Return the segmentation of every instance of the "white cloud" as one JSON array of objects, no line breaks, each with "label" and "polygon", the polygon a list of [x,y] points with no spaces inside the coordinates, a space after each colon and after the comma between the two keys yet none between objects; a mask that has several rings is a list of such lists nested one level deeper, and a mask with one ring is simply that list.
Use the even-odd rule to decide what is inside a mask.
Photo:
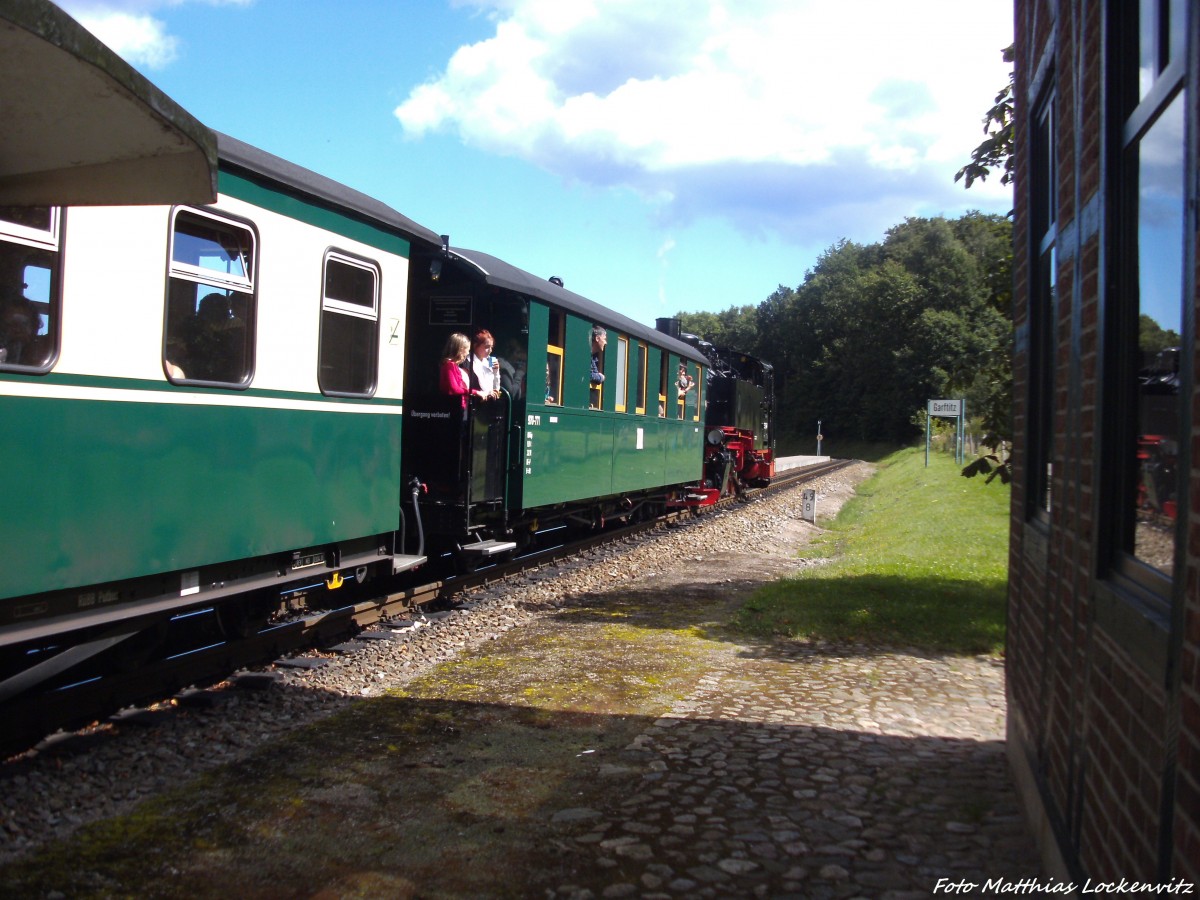
[{"label": "white cloud", "polygon": [[744,227],[807,231],[813,194],[828,195],[835,216],[868,210],[889,198],[889,225],[939,199],[965,206],[1004,201],[991,181],[967,195],[951,179],[982,138],[981,118],[1008,74],[999,51],[1011,41],[1011,6],[964,0],[858,0],[838,4],[823,0],[564,0],[472,0],[496,22],[495,36],[457,50],[439,77],[414,89],[395,112],[406,134],[414,138],[445,131],[489,152],[518,156],[574,181],[633,187],[653,199],[665,220],[719,214]]},{"label": "white cloud", "polygon": [[179,44],[178,39],[167,34],[165,24],[149,15],[137,15],[116,11],[105,11],[79,16],[80,23],[125,60],[133,65],[144,65],[152,69],[162,69],[176,58]]},{"label": "white cloud", "polygon": [[[177,59],[180,46],[179,39],[168,33],[166,23],[150,14],[157,9],[182,5],[191,0],[59,0],[59,6],[126,61],[134,65],[143,65],[151,69],[161,69]],[[209,5],[248,5],[255,0],[198,0]]]}]

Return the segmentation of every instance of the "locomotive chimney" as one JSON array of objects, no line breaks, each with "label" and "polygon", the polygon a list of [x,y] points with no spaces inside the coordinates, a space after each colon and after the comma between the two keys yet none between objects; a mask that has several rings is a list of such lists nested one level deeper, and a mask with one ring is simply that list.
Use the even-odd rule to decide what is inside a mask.
[{"label": "locomotive chimney", "polygon": [[680,335],[680,321],[676,318],[656,318],[656,329],[661,332],[678,339]]}]

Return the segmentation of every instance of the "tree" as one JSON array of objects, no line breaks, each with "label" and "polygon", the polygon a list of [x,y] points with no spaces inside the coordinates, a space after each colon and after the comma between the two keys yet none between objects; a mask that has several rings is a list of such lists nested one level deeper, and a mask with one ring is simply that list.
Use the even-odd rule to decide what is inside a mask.
[{"label": "tree", "polygon": [[[980,387],[983,391],[982,419],[985,433],[983,443],[992,450],[964,467],[962,474],[967,477],[986,473],[988,482],[997,477],[1007,484],[1011,479],[1011,462],[1001,450],[1012,437],[1011,339],[1003,351],[994,353],[983,370]],[[976,179],[983,181],[993,169],[1002,170],[1001,184],[1010,184],[1013,179],[1014,127],[1014,71],[1010,69],[1008,83],[996,96],[993,106],[984,117],[984,132],[987,137],[972,153],[972,162],[963,167],[955,176],[956,181],[965,178],[964,188],[969,189]],[[993,305],[1000,302],[1011,303],[1011,296],[1006,285],[1011,283],[1012,250],[1010,236],[1005,256],[994,269],[997,276],[993,286]],[[1004,60],[1011,64],[1015,60],[1014,45],[1010,45],[1002,51]]]},{"label": "tree", "polygon": [[719,313],[703,312],[693,313],[677,312],[682,332],[695,334],[717,346],[733,348],[755,356],[758,348],[759,340],[756,306],[751,305],[732,306]]},{"label": "tree", "polygon": [[1165,330],[1149,315],[1142,313],[1139,317],[1139,336],[1138,345],[1143,354],[1154,354],[1165,349],[1180,346],[1181,340],[1180,335],[1172,330]]},{"label": "tree", "polygon": [[889,230],[883,243],[863,245],[841,240],[824,251],[796,289],[781,285],[756,307],[732,307],[721,313],[680,313],[682,328],[717,343],[749,352],[774,365],[776,392],[776,433],[781,445],[812,434],[818,419],[843,441],[899,442],[915,439],[919,433],[912,416],[933,396],[965,396],[973,412],[1007,408],[1011,387],[1009,359],[1011,340],[1011,223],[1004,217],[971,212],[956,220],[912,218]]},{"label": "tree", "polygon": [[989,256],[995,249],[995,234],[1009,234],[1008,220],[975,215],[964,226],[941,219],[910,219],[890,230],[883,245],[858,246],[842,240],[824,253],[790,301],[790,314],[776,316],[782,327],[770,333],[775,340],[785,340],[793,355],[786,373],[789,387],[784,425],[802,428],[811,418],[829,421],[836,408],[838,435],[868,441],[905,441],[916,435],[911,414],[931,396],[966,395],[969,402],[984,402],[978,367],[1006,342],[1011,329],[1007,318],[994,307]]},{"label": "tree", "polygon": [[[984,181],[994,168],[1001,171],[1001,184],[1010,184],[1013,178],[1014,123],[1013,119],[1014,105],[1013,101],[1014,73],[1010,70],[1008,82],[995,97],[994,105],[988,111],[983,120],[986,138],[972,153],[972,161],[960,169],[955,176],[955,182],[965,178],[965,188],[970,188],[975,180]],[[1015,46],[1011,44],[1002,51],[1004,62],[1013,63]]]}]

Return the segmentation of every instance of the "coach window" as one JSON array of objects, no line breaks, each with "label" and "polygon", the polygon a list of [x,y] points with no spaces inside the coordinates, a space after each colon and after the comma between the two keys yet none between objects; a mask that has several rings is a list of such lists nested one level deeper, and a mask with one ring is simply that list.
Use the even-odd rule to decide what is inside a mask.
[{"label": "coach window", "polygon": [[545,403],[553,405],[563,405],[562,383],[565,339],[565,317],[562,311],[550,309],[547,342],[546,390]]},{"label": "coach window", "polygon": [[658,416],[664,418],[667,416],[671,366],[670,363],[670,357],[668,353],[662,352],[660,356],[660,372],[659,403]]},{"label": "coach window", "polygon": [[605,392],[604,383],[606,375],[606,350],[608,337],[606,328],[597,324],[593,324],[589,332],[589,352],[590,356],[589,385],[588,397],[589,401],[589,409],[602,409]]},{"label": "coach window", "polygon": [[376,384],[379,310],[379,270],[375,264],[331,251],[326,257],[322,303],[318,382],[324,394],[365,396],[373,393]]},{"label": "coach window", "polygon": [[48,207],[0,207],[0,370],[29,371],[47,371],[53,358],[59,331],[59,305],[58,301],[60,210]]},{"label": "coach window", "polygon": [[693,378],[696,401],[696,405],[693,420],[698,422],[702,419],[704,407],[704,373],[700,365],[693,366],[694,372]]},{"label": "coach window", "polygon": [[196,210],[178,209],[175,213],[171,239],[171,259],[164,344],[164,368],[171,381],[243,386],[248,383],[252,372],[255,328],[255,296],[254,289],[255,239],[251,229],[240,223]]},{"label": "coach window", "polygon": [[547,351],[546,382],[546,388],[545,403],[552,405],[562,405],[562,370],[563,352],[561,347],[548,346]]},{"label": "coach window", "polygon": [[680,359],[678,366],[678,376],[676,380],[676,384],[678,411],[678,418],[682,420],[688,417],[687,412],[690,405],[692,412],[692,418],[697,421],[699,417],[700,404],[698,378],[700,371],[697,365]]},{"label": "coach window", "polygon": [[1183,307],[1184,269],[1185,114],[1186,0],[1143,1],[1140,5],[1115,4],[1117,50],[1114,95],[1120,106],[1121,131],[1115,184],[1123,190],[1116,198],[1116,289],[1110,319],[1110,359],[1117,367],[1114,403],[1119,415],[1109,442],[1115,449],[1113,476],[1116,515],[1114,539],[1117,569],[1165,598],[1177,554],[1176,523],[1180,492],[1178,455],[1183,434],[1179,360],[1184,330]]},{"label": "coach window", "polygon": [[680,420],[685,419],[686,404],[688,392],[690,393],[688,386],[688,379],[686,374],[687,368],[687,362],[680,358],[674,384],[674,392],[676,399],[676,417]]},{"label": "coach window", "polygon": [[1054,95],[1052,90],[1037,107],[1032,118],[1031,141],[1032,160],[1031,219],[1032,257],[1037,261],[1031,268],[1033,282],[1030,287],[1028,362],[1029,393],[1027,514],[1032,519],[1048,525],[1052,502],[1052,462],[1054,458],[1054,423],[1055,385],[1054,352],[1057,345],[1055,326],[1057,314],[1056,283],[1056,197],[1055,132],[1053,115]]},{"label": "coach window", "polygon": [[616,375],[614,399],[616,412],[627,412],[628,373],[629,359],[629,339],[624,336],[618,336],[616,343]]},{"label": "coach window", "polygon": [[637,346],[635,365],[635,413],[639,415],[646,415],[648,347],[645,343],[639,342]]}]

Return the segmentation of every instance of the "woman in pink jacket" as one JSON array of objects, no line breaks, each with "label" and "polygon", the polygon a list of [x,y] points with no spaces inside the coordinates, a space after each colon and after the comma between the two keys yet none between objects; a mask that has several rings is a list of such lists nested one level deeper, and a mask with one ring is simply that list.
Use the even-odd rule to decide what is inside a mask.
[{"label": "woman in pink jacket", "polygon": [[460,396],[463,410],[467,408],[469,395],[474,395],[483,398],[485,393],[481,390],[472,390],[469,386],[467,374],[462,366],[467,359],[470,348],[470,341],[466,335],[459,333],[453,333],[449,337],[444,348],[439,377],[440,392],[453,396]]}]

